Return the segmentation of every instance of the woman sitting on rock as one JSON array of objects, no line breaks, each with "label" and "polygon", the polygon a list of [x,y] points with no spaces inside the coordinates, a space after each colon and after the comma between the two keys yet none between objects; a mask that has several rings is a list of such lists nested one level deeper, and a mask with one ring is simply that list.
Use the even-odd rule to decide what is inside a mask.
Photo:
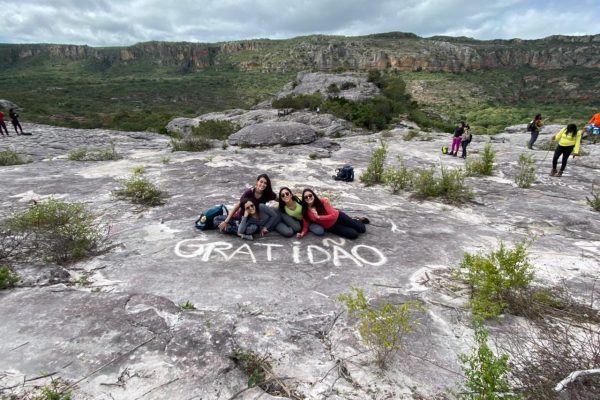
[{"label": "woman sitting on rock", "polygon": [[277,199],[272,187],[270,179],[267,174],[262,174],[257,177],[255,186],[244,190],[240,198],[240,201],[235,204],[228,215],[215,217],[214,222],[218,227],[221,232],[236,233],[238,229],[231,230],[230,223],[232,221],[239,221],[243,213],[240,207],[242,199],[251,199],[256,204],[265,204],[270,201]]},{"label": "woman sitting on rock", "polygon": [[278,208],[280,213],[282,222],[291,228],[298,238],[301,238],[305,235],[301,231],[304,225],[308,225],[308,229],[314,234],[318,236],[324,235],[325,231],[322,226],[304,219],[302,210],[303,208],[301,201],[288,187],[282,187],[279,192],[278,199],[279,204]]},{"label": "woman sitting on rock", "polygon": [[[255,204],[252,199],[245,198],[240,201],[240,209],[244,211],[237,229],[237,233],[242,239],[253,240],[253,234],[258,233],[262,236],[266,235],[271,231],[276,229],[277,225],[284,225],[280,223],[280,218],[277,210],[262,203]],[[293,236],[293,231],[286,226],[289,230],[289,236]]]},{"label": "woman sitting on rock", "polygon": [[[352,218],[343,212],[331,206],[327,198],[319,199],[313,190],[306,188],[302,194],[302,211],[304,218],[309,221],[323,226],[325,230],[331,232],[348,239],[356,239],[361,234],[366,232],[365,223],[368,223],[368,219],[362,218],[361,220]],[[301,233],[304,235],[308,232],[308,225],[305,225]]]}]

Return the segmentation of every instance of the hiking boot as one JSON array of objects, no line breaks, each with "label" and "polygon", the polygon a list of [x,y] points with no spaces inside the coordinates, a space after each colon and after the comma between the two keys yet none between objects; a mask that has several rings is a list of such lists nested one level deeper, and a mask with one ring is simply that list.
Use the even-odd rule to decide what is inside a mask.
[{"label": "hiking boot", "polygon": [[558,171],[558,173],[556,173],[556,177],[562,177],[563,171]]},{"label": "hiking boot", "polygon": [[360,216],[352,218],[363,223],[364,224],[369,224],[370,222],[370,220],[365,216]]},{"label": "hiking boot", "polygon": [[557,175],[557,171],[556,169],[552,169],[552,170],[549,175],[552,176],[553,176]]}]

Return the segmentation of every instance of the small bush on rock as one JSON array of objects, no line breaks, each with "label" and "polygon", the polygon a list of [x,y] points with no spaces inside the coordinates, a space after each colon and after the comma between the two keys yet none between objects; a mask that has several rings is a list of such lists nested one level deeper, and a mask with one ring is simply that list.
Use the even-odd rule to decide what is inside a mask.
[{"label": "small bush on rock", "polygon": [[164,201],[166,194],[160,190],[151,182],[145,178],[139,175],[134,175],[129,178],[121,180],[121,188],[112,192],[117,197],[127,199],[134,203],[149,206],[156,206],[164,204]]},{"label": "small bush on rock", "polygon": [[458,397],[462,400],[517,400],[522,397],[514,394],[508,381],[508,376],[510,372],[507,355],[496,356],[489,347],[487,343],[488,333],[484,327],[478,324],[475,330],[475,345],[471,355],[461,354],[459,357],[466,380],[465,384],[467,391],[462,393]]},{"label": "small bush on rock", "polygon": [[535,159],[530,155],[525,154],[521,154],[518,161],[519,169],[517,174],[515,178],[515,182],[519,188],[529,188],[535,181],[537,177],[535,170]]},{"label": "small bush on rock", "polygon": [[338,295],[338,300],[346,306],[350,315],[359,319],[359,333],[366,344],[374,352],[376,362],[381,369],[385,369],[396,352],[402,348],[404,335],[414,331],[419,323],[411,318],[411,311],[420,310],[421,306],[414,302],[410,302],[399,305],[385,303],[378,309],[367,303],[363,289],[357,288],[352,288],[356,297],[351,294]]},{"label": "small bush on rock", "polygon": [[412,189],[415,178],[415,174],[414,171],[407,168],[402,160],[400,158],[400,168],[391,168],[385,171],[383,175],[383,182],[391,188],[393,194],[395,194],[401,191]]},{"label": "small bush on rock", "polygon": [[495,167],[494,163],[495,157],[495,152],[492,148],[490,143],[485,145],[481,158],[469,159],[466,165],[466,172],[467,176],[474,176],[478,175],[491,176]]},{"label": "small bush on rock", "polygon": [[0,266],[0,290],[6,289],[11,287],[18,282],[19,278],[17,274],[12,271],[8,266]]},{"label": "small bush on rock", "polygon": [[600,191],[594,191],[594,187],[592,185],[591,195],[593,196],[590,198],[586,196],[586,199],[589,205],[596,211],[600,211]]},{"label": "small bush on rock", "polygon": [[33,205],[28,209],[9,218],[6,222],[6,226],[12,235],[26,236],[22,243],[24,251],[26,246],[43,257],[60,263],[64,263],[81,259],[92,254],[97,250],[106,239],[108,232],[108,227],[97,222],[96,216],[87,210],[82,203],[70,203],[52,198]]},{"label": "small bush on rock", "polygon": [[368,186],[383,182],[384,165],[387,155],[387,148],[386,144],[382,140],[381,147],[375,149],[373,152],[370,160],[367,169],[360,177],[361,182]]},{"label": "small bush on rock", "polygon": [[8,149],[6,150],[0,151],[0,166],[20,165],[28,163],[28,161],[24,159],[17,153],[14,150]]},{"label": "small bush on rock", "polygon": [[191,135],[196,137],[200,137],[208,139],[212,139],[225,140],[232,134],[239,130],[239,126],[229,121],[211,120],[201,121],[198,126],[192,128]]},{"label": "small bush on rock", "polygon": [[507,248],[501,242],[499,249],[487,255],[465,253],[459,268],[455,271],[458,277],[468,283],[472,288],[471,308],[474,315],[483,318],[493,318],[504,312],[515,297],[520,296],[523,291],[527,289],[534,277],[533,268],[527,257],[527,247],[525,243],[518,243],[513,250]]},{"label": "small bush on rock", "polygon": [[459,204],[472,198],[472,193],[464,183],[465,175],[461,169],[453,170],[442,167],[440,178],[436,177],[433,169],[425,170],[419,170],[414,180],[415,197],[421,199],[441,197],[446,201],[453,204]]},{"label": "small bush on rock", "polygon": [[74,161],[102,161],[119,160],[123,158],[116,150],[114,143],[111,140],[109,148],[107,148],[96,150],[90,150],[86,148],[79,148],[72,151],[68,154],[67,159]]}]

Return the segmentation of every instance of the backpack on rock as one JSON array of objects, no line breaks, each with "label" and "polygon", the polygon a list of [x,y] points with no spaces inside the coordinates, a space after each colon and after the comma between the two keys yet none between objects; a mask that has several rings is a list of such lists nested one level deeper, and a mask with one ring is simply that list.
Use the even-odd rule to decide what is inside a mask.
[{"label": "backpack on rock", "polygon": [[332,177],[336,180],[348,182],[352,182],[354,179],[354,171],[352,166],[348,164],[349,165],[344,165],[342,168],[336,169],[336,173],[337,174]]}]

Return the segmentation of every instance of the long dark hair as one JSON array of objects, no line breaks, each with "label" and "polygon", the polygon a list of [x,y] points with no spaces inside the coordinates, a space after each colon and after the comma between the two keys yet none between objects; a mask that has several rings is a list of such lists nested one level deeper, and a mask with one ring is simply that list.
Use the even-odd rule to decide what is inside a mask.
[{"label": "long dark hair", "polygon": [[301,204],[301,200],[287,187],[281,187],[279,192],[278,195],[278,208],[280,212],[284,213],[285,211],[285,203],[282,199],[281,194],[284,190],[288,191],[291,195],[292,200],[299,204],[300,205]]},{"label": "long dark hair", "polygon": [[577,132],[577,126],[574,124],[568,124],[566,130],[566,134],[571,136],[572,137],[576,136]]},{"label": "long dark hair", "polygon": [[256,217],[258,219],[260,219],[260,214],[259,203],[255,202],[252,198],[245,197],[240,200],[241,214],[242,218],[245,212],[245,207],[248,202],[252,203],[255,207]]},{"label": "long dark hair", "polygon": [[314,191],[308,188],[305,188],[302,193],[302,202],[301,204],[303,208],[302,212],[304,219],[309,219],[308,215],[309,207],[307,203],[304,199],[304,197],[307,192],[312,194],[314,199],[314,205],[316,210],[319,215],[325,215],[326,211],[321,200],[317,196]]},{"label": "long dark hair", "polygon": [[277,196],[276,195],[272,188],[271,180],[270,179],[267,174],[262,173],[256,178],[256,182],[257,181],[262,178],[264,178],[267,182],[267,186],[265,190],[262,195],[266,200],[267,201],[275,200]]},{"label": "long dark hair", "polygon": [[542,116],[541,114],[536,114],[534,118],[534,121],[541,120]]}]

